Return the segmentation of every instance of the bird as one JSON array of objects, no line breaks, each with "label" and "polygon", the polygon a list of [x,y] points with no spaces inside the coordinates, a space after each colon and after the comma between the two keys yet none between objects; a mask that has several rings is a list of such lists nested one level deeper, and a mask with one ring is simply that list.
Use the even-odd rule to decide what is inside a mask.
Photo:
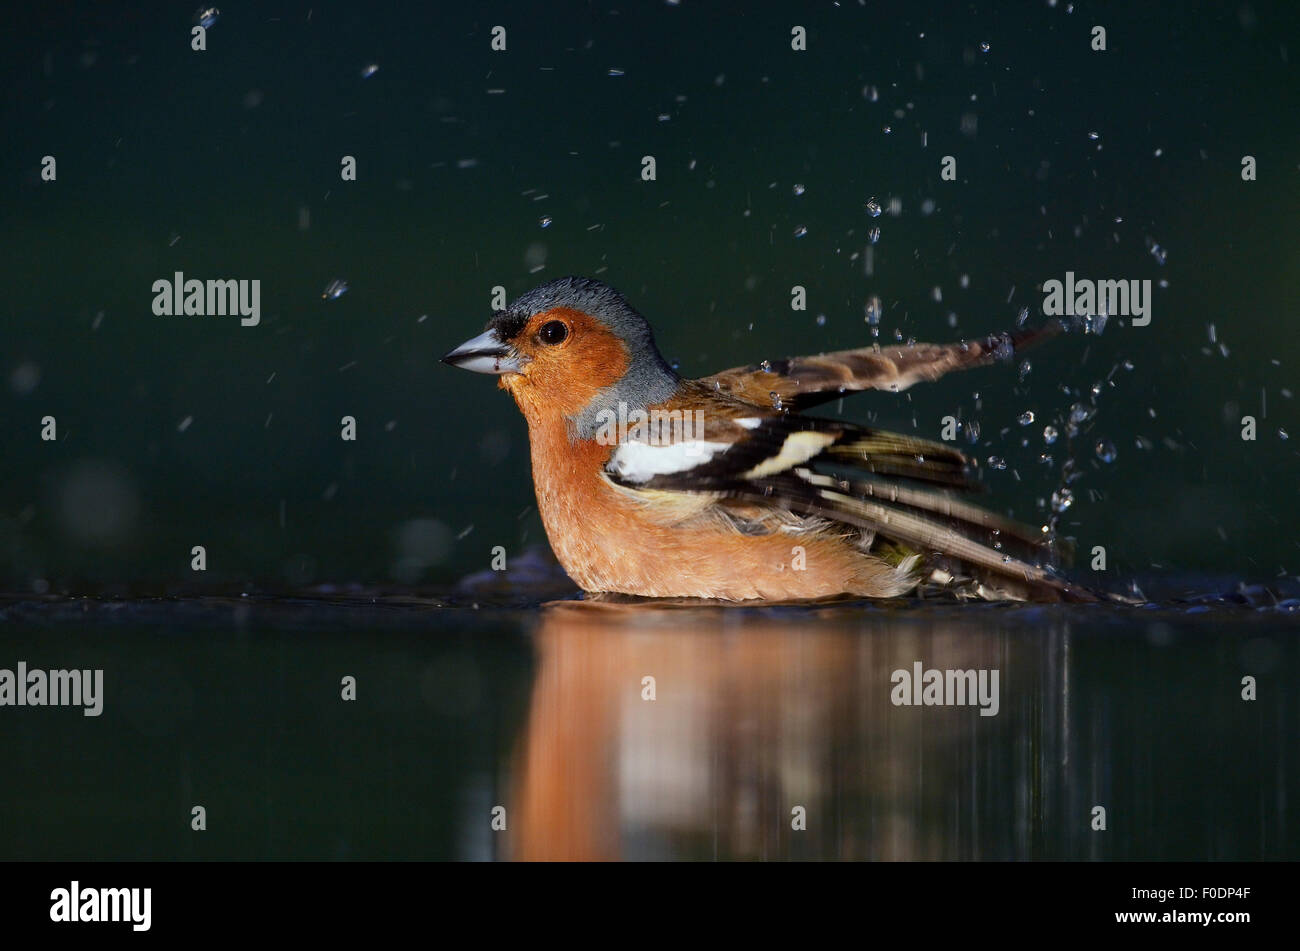
[{"label": "bird", "polygon": [[740,366],[698,379],[683,379],[661,354],[649,323],[618,290],[597,279],[569,275],[535,287],[492,314],[483,332],[444,355],[444,364],[497,377],[526,419],[538,509],[552,550],[571,580],[591,596],[750,602],[796,602],[846,598],[890,599],[944,592],[962,600],[1098,601],[1098,594],[1067,579],[1054,565],[1059,551],[1044,531],[980,507],[968,497],[977,488],[969,458],[950,444],[807,414],[803,411],[865,389],[898,392],[951,371],[993,364],[1061,330],[1059,323],[957,343],[880,345]]}]

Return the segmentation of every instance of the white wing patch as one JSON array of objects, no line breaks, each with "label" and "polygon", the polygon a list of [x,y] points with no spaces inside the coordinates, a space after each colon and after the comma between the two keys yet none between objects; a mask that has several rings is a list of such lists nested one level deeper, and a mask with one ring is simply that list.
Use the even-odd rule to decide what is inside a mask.
[{"label": "white wing patch", "polygon": [[800,431],[789,434],[777,454],[765,460],[745,473],[741,478],[756,479],[785,471],[814,457],[838,438],[839,434],[810,431]]},{"label": "white wing patch", "polygon": [[733,443],[694,440],[677,442],[667,445],[655,445],[637,441],[630,441],[620,444],[611,455],[606,468],[626,483],[644,483],[659,475],[677,473],[694,468],[710,460],[713,456],[730,448]]}]

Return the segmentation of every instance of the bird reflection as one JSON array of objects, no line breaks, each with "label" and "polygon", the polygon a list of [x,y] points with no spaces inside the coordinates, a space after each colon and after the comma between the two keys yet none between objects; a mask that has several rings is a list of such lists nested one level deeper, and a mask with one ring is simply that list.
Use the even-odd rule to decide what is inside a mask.
[{"label": "bird reflection", "polygon": [[[859,605],[752,609],[684,605],[566,602],[547,605],[535,635],[538,664],[526,727],[515,754],[505,854],[519,860],[712,859],[923,859],[1014,856],[1028,848],[1038,762],[1064,758],[1058,680],[1062,625],[1021,639],[1003,633],[996,614],[932,611],[922,617]],[[1004,695],[998,716],[981,717],[976,706],[897,706],[891,703],[891,673],[918,663],[935,668],[1000,668]]]}]

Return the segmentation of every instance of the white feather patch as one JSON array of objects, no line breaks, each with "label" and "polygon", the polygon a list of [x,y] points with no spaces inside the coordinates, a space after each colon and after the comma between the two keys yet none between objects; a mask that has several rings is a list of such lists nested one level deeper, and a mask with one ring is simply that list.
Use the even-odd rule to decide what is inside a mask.
[{"label": "white feather patch", "polygon": [[744,474],[743,478],[754,479],[785,471],[814,457],[838,438],[838,434],[809,431],[793,432],[786,438],[777,455],[768,458]]},{"label": "white feather patch", "polygon": [[682,472],[696,467],[706,462],[716,454],[731,448],[731,443],[694,440],[674,443],[667,445],[654,445],[643,442],[631,441],[620,444],[613,453],[607,465],[608,470],[616,475],[623,481],[633,483],[644,483],[658,475]]}]

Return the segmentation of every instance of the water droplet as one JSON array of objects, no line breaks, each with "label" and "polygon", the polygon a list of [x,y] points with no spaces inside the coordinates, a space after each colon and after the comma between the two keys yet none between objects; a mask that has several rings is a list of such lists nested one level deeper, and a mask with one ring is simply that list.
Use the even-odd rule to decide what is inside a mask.
[{"label": "water droplet", "polygon": [[1027,320],[1029,315],[1029,310],[1027,306],[1021,308],[1017,316],[1016,323],[1017,327],[1023,327]]},{"label": "water droplet", "polygon": [[41,371],[38,365],[30,361],[25,361],[13,370],[10,377],[10,385],[15,394],[26,395],[34,391],[41,379]]},{"label": "water droplet", "polygon": [[1054,444],[1057,439],[1059,434],[1057,429],[1051,425],[1044,426],[1043,434],[1043,438],[1046,444],[1050,445]]},{"label": "water droplet", "polygon": [[816,322],[818,326],[824,326],[826,323],[827,318],[826,318],[825,314],[818,314],[816,318]]},{"label": "water droplet", "polygon": [[874,295],[868,299],[865,308],[865,319],[868,324],[873,327],[877,327],[880,322],[882,311],[882,303],[879,297]]},{"label": "water droplet", "polygon": [[868,239],[870,244],[874,245],[878,243],[880,236],[882,230],[878,227],[873,227],[868,233]]},{"label": "water droplet", "polygon": [[997,456],[990,456],[987,461],[990,468],[997,470],[1005,470],[1007,467],[1005,460]]},{"label": "water droplet", "polygon": [[989,52],[991,47],[989,42],[985,41],[986,42],[981,42],[980,47],[981,51],[985,53]]},{"label": "water droplet", "polygon": [[367,65],[362,69],[360,74],[363,79],[368,79],[377,73],[379,69],[378,64],[372,63]]},{"label": "water droplet", "polygon": [[1099,139],[1100,137],[1099,133],[1091,130],[1088,134],[1088,139],[1095,141]]},{"label": "water droplet", "polygon": [[1063,487],[1053,493],[1051,500],[1051,504],[1053,511],[1059,514],[1064,512],[1073,504],[1074,498],[1072,490]]},{"label": "water droplet", "polygon": [[1150,249],[1152,255],[1160,265],[1164,265],[1166,263],[1167,255],[1167,250],[1162,247],[1158,244],[1153,243]]},{"label": "water droplet", "polygon": [[803,238],[808,232],[807,226],[800,225],[795,228],[793,234],[794,238]]},{"label": "water droplet", "polygon": [[795,184],[793,187],[793,193],[796,197],[801,196],[806,193],[806,187],[802,184]]},{"label": "water droplet", "polygon": [[336,279],[331,281],[323,291],[322,296],[322,300],[335,300],[342,296],[349,288],[347,281],[340,279]]},{"label": "water droplet", "polygon": [[1035,420],[1035,414],[1031,411],[1026,411],[1018,417],[1018,423],[1023,426],[1031,425]]},{"label": "water droplet", "polygon": [[873,197],[868,200],[865,207],[868,214],[872,217],[879,217],[882,212],[882,207],[876,198]]},{"label": "water droplet", "polygon": [[1111,463],[1117,458],[1117,453],[1113,444],[1108,440],[1102,439],[1097,441],[1095,448],[1096,455],[1104,463]]},{"label": "water droplet", "polygon": [[1071,407],[1069,413],[1069,423],[1077,425],[1085,422],[1094,417],[1096,410],[1084,404],[1076,402]]},{"label": "water droplet", "polygon": [[549,228],[553,222],[553,218],[548,215],[540,217],[539,222],[539,226],[543,229]]},{"label": "water droplet", "polygon": [[625,75],[624,70],[617,68],[609,68],[607,74],[610,77],[621,77]]}]

